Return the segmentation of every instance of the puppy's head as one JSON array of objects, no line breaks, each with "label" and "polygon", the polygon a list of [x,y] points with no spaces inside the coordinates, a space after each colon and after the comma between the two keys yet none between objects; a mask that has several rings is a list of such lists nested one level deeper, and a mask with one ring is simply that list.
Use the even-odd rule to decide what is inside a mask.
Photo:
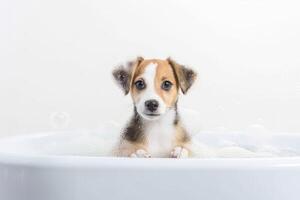
[{"label": "puppy's head", "polygon": [[165,60],[153,59],[145,59],[138,57],[135,62],[130,62],[127,67],[119,67],[113,71],[113,75],[118,84],[120,85],[126,95],[130,93],[137,111],[144,119],[151,120],[159,119],[162,116],[169,110],[174,107],[177,101],[179,93],[179,87],[184,95],[187,92],[194,82],[196,78],[196,73],[192,70],[184,66],[177,63],[173,60],[169,58]]}]

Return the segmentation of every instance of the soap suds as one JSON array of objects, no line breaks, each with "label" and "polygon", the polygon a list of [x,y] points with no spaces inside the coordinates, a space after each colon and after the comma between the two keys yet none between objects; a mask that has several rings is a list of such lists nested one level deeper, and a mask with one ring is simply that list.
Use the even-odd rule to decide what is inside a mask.
[{"label": "soap suds", "polygon": [[[192,149],[193,157],[200,158],[243,158],[266,157],[283,157],[300,156],[300,134],[290,133],[273,133],[264,128],[262,125],[256,124],[249,127],[244,130],[238,131],[229,131],[224,128],[211,131],[203,131],[199,125],[199,119],[193,110],[184,109],[182,112],[186,123],[190,123],[186,126],[192,135]],[[4,138],[0,140],[0,153],[31,155],[52,155],[63,156],[67,155],[78,156],[111,156],[112,150],[119,140],[122,127],[121,123],[113,122],[103,123],[103,127],[96,130],[81,130],[57,131],[16,137]]]},{"label": "soap suds", "polygon": [[[104,128],[95,130],[51,132],[26,136],[18,136],[0,140],[0,153],[4,153],[30,155],[54,155],[61,156],[65,155],[80,156],[111,156],[112,149],[117,144],[120,131],[120,126],[116,126],[112,124]],[[300,138],[296,133],[294,136],[286,134],[270,134],[266,137],[260,135],[243,132],[222,132],[210,131],[208,132],[201,132],[195,135],[194,134],[192,146],[193,157],[200,158],[243,158],[266,157],[281,157],[300,156]]]}]

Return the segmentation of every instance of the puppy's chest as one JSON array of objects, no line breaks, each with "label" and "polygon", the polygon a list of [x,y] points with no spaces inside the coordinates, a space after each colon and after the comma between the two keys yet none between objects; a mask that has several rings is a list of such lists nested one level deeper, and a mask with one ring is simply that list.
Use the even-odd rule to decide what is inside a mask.
[{"label": "puppy's chest", "polygon": [[146,127],[145,132],[146,137],[148,150],[150,154],[154,157],[167,157],[171,151],[173,147],[173,145],[175,138],[175,132],[176,130],[174,126],[170,124],[154,124]]}]

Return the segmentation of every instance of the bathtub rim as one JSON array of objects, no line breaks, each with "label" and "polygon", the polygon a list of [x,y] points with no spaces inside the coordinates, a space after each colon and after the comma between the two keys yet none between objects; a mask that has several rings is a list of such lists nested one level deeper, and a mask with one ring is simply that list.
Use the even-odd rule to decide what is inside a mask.
[{"label": "bathtub rim", "polygon": [[284,157],[262,158],[194,158],[182,159],[160,158],[152,158],[148,159],[138,158],[126,158],[108,157],[86,156],[64,156],[42,155],[17,155],[0,153],[0,167],[10,165],[8,166],[28,167],[39,168],[72,169],[122,169],[153,169],[157,170],[164,169],[203,169],[201,170],[210,169],[219,170],[230,169],[246,170],[269,169],[292,168],[300,168],[300,157]]}]

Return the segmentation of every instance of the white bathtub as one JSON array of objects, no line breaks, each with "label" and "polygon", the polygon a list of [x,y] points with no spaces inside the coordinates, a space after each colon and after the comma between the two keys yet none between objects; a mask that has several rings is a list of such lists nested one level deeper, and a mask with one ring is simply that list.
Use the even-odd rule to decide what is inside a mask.
[{"label": "white bathtub", "polygon": [[[274,132],[300,132],[300,1],[248,0],[177,1],[167,0],[126,0],[107,1],[95,0],[43,0],[0,0],[0,138],[15,135],[27,135],[14,141],[0,141],[0,200],[142,200],[146,199],[183,200],[300,200],[300,135],[282,134],[275,136],[268,133],[252,133],[254,129],[263,126]],[[232,133],[226,143],[219,140],[222,134],[200,136],[199,141],[205,140],[210,149],[202,145],[197,152],[199,158],[185,160],[155,159],[143,160],[100,157],[109,153],[100,146],[109,144],[94,137],[87,139],[83,136],[69,144],[74,136],[59,138],[26,136],[33,132],[78,129],[96,129],[106,121],[117,120],[123,126],[131,115],[132,103],[130,96],[125,97],[113,81],[111,75],[113,67],[132,59],[138,55],[164,59],[170,56],[180,63],[191,67],[198,72],[199,78],[187,95],[180,96],[178,108],[183,120],[189,121],[191,125],[198,125],[200,130],[242,130],[256,123],[243,138]],[[182,116],[183,107],[197,113],[195,117],[186,118]]]},{"label": "white bathtub", "polygon": [[[171,199],[175,200],[190,199],[217,200],[279,200],[283,199],[300,200],[300,157],[294,156],[280,157],[256,158],[198,158],[178,160],[170,159],[136,159],[90,156],[97,151],[92,147],[81,156],[67,155],[78,149],[69,147],[67,151],[59,155],[53,150],[53,154],[49,151],[50,147],[59,149],[69,136],[65,135],[53,145],[54,138],[46,134],[41,136],[27,136],[15,139],[2,140],[2,145],[0,159],[0,200],[96,200],[103,199],[107,200],[128,199],[136,200],[145,199]],[[278,134],[268,138],[275,148],[283,150],[287,147],[292,147],[298,153],[300,141],[299,136],[288,134]],[[37,154],[24,150],[31,145],[43,149],[37,143],[47,146]],[[201,138],[206,141],[222,137],[212,134],[204,134]],[[252,142],[250,135],[239,137],[239,143]],[[230,141],[235,141],[233,134],[229,134]],[[19,150],[13,153],[12,148]]]}]

